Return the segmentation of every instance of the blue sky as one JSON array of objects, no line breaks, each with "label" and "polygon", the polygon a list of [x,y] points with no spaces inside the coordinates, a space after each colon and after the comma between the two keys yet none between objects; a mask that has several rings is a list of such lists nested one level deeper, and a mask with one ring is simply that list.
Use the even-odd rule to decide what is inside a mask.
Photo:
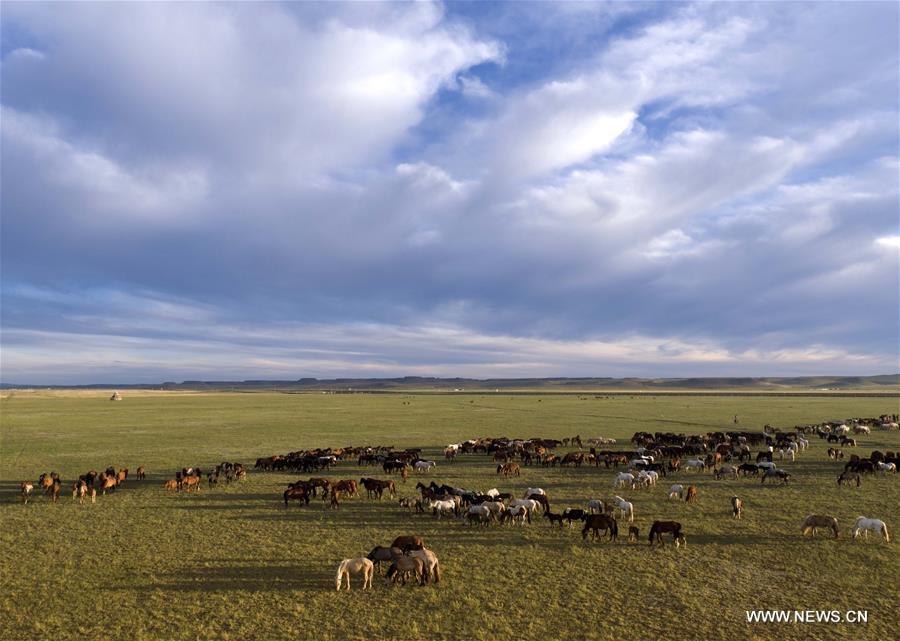
[{"label": "blue sky", "polygon": [[417,3],[253,3],[4,3],[2,11],[2,381],[27,383],[152,382],[167,380],[423,375],[493,377],[538,376],[719,376],[887,373],[900,370],[900,223],[898,219],[898,5],[894,3]]}]

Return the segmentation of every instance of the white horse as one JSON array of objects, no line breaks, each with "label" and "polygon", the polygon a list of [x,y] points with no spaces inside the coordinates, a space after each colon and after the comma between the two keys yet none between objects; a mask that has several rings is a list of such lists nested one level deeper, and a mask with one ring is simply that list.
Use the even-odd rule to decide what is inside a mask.
[{"label": "white horse", "polygon": [[616,477],[614,481],[614,488],[625,487],[633,487],[635,483],[635,478],[633,474],[626,472],[619,472]]},{"label": "white horse", "polygon": [[539,509],[540,505],[536,500],[530,499],[516,499],[510,502],[509,507],[513,508],[516,507],[524,507],[531,512],[533,512]]},{"label": "white horse", "polygon": [[892,472],[896,473],[897,469],[896,464],[891,462],[892,463],[878,462],[878,469],[883,472]]},{"label": "white horse", "polygon": [[683,485],[679,484],[673,484],[669,490],[668,499],[672,500],[675,499],[679,500],[683,499],[684,495],[684,489]]},{"label": "white horse", "polygon": [[527,499],[530,495],[535,494],[542,495],[546,495],[546,492],[541,488],[527,488],[523,495],[523,499]]},{"label": "white horse", "polygon": [[338,567],[336,577],[336,588],[339,592],[342,588],[343,579],[346,578],[346,590],[350,591],[350,574],[363,575],[363,584],[362,589],[371,589],[374,572],[374,564],[371,560],[361,557],[359,558],[342,560]]},{"label": "white horse", "polygon": [[423,548],[423,549],[409,551],[409,556],[420,559],[424,562],[426,571],[426,581],[430,580],[434,583],[440,582],[441,575],[438,557],[431,550]]},{"label": "white horse", "polygon": [[804,438],[800,437],[797,442],[800,450],[805,450],[808,448],[809,444],[809,440],[808,440]]},{"label": "white horse", "polygon": [[524,525],[525,521],[529,518],[529,509],[523,505],[506,508],[506,518],[510,520],[514,524]]},{"label": "white horse", "polygon": [[776,465],[772,462],[768,461],[762,461],[757,464],[757,468],[764,470],[772,470],[776,469]]},{"label": "white horse", "polygon": [[689,459],[682,463],[681,467],[685,469],[694,469],[705,470],[706,466],[705,460],[697,459]]},{"label": "white horse", "polygon": [[477,516],[485,522],[489,523],[494,520],[494,514],[489,507],[484,504],[470,506],[465,517],[461,518],[472,521],[472,516]]},{"label": "white horse", "polygon": [[622,518],[628,517],[628,522],[634,522],[634,511],[633,504],[615,495],[612,499],[615,501],[617,509],[620,511]]},{"label": "white horse", "polygon": [[880,533],[885,542],[891,542],[886,524],[882,521],[878,519],[874,519],[861,516],[858,517],[852,530],[852,534],[854,539],[858,537],[862,532],[867,540],[869,530],[875,531]]},{"label": "white horse", "polygon": [[498,489],[496,488],[491,488],[484,493],[485,495],[496,498],[500,493]]},{"label": "white horse", "polygon": [[604,502],[600,499],[592,499],[587,502],[587,504],[590,512],[592,513],[597,512],[602,514],[605,510]]},{"label": "white horse", "polygon": [[419,460],[414,465],[415,471],[420,472],[424,472],[432,468],[436,467],[436,461],[423,461]]},{"label": "white horse", "polygon": [[655,471],[652,470],[648,471],[642,471],[640,474],[641,477],[648,480],[644,481],[647,485],[652,487],[656,485],[659,478],[659,474]]},{"label": "white horse", "polygon": [[427,506],[432,509],[434,514],[440,519],[445,512],[455,512],[457,504],[455,500],[449,499],[444,500],[431,500]]},{"label": "white horse", "polygon": [[502,501],[487,501],[481,504],[481,505],[487,508],[495,517],[499,515],[506,507]]}]

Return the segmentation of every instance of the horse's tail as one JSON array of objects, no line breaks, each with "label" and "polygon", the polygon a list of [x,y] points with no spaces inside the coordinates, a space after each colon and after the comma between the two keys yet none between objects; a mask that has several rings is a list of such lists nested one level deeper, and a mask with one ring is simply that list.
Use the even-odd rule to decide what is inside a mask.
[{"label": "horse's tail", "polygon": [[441,579],[441,575],[439,562],[436,561],[434,565],[434,575],[433,579],[434,583],[439,583]]},{"label": "horse's tail", "polygon": [[882,523],[880,530],[881,530],[881,534],[883,535],[885,542],[890,542],[890,538],[887,527],[885,523]]},{"label": "horse's tail", "polygon": [[341,584],[341,578],[347,564],[347,560],[342,560],[339,564],[336,574],[336,589],[340,592]]},{"label": "horse's tail", "polygon": [[648,541],[652,544],[654,536],[656,532],[656,525],[654,524],[650,529],[650,531],[648,537]]}]

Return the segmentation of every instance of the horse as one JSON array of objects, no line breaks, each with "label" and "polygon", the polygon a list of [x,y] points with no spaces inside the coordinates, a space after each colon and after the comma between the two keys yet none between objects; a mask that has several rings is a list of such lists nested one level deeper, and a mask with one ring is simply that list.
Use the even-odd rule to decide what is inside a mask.
[{"label": "horse", "polygon": [[410,574],[414,575],[420,586],[425,584],[425,563],[422,558],[402,555],[394,558],[386,574],[388,580],[395,584],[400,579],[405,586],[407,579]]},{"label": "horse", "polygon": [[561,528],[565,517],[561,514],[555,514],[548,510],[544,512],[544,518],[547,518],[552,526],[556,522]]},{"label": "horse", "polygon": [[806,517],[801,526],[803,536],[810,534],[814,537],[818,528],[827,528],[832,530],[835,540],[839,537],[838,523],[836,518],[826,515],[821,515],[811,514]]},{"label": "horse", "polygon": [[538,494],[530,494],[524,498],[535,501],[539,504],[544,511],[550,509],[549,500],[545,494]]},{"label": "horse", "polygon": [[742,519],[743,507],[743,500],[736,496],[731,496],[731,504],[732,508],[733,518],[738,519]]},{"label": "horse", "polygon": [[381,563],[391,561],[398,555],[402,555],[403,551],[399,548],[395,548],[382,546],[375,546],[366,557],[369,560],[373,562],[376,570],[379,568]]},{"label": "horse", "polygon": [[565,508],[561,517],[567,521],[569,526],[571,527],[573,521],[581,521],[587,513],[584,510],[576,508]]},{"label": "horse", "polygon": [[109,477],[103,478],[103,474],[98,480],[101,480],[100,485],[100,489],[103,495],[105,495],[107,491],[115,491],[117,484],[115,478]]},{"label": "horse", "polygon": [[416,472],[425,472],[431,469],[436,467],[436,462],[432,461],[420,461],[415,462],[414,467]]},{"label": "horse", "polygon": [[395,486],[394,482],[389,480],[385,481],[371,478],[361,478],[360,483],[366,488],[368,498],[372,498],[374,496],[380,500],[385,490],[389,492],[391,498],[395,498],[396,494]]},{"label": "horse", "polygon": [[745,477],[749,475],[752,476],[757,476],[759,472],[759,468],[756,464],[750,463],[744,463],[739,465],[738,469]]},{"label": "horse", "polygon": [[117,483],[120,486],[124,486],[128,476],[128,468],[121,468],[116,475]]},{"label": "horse", "polygon": [[168,491],[173,491],[171,490],[177,491],[179,484],[177,480],[172,479],[164,482],[163,485],[164,489]]},{"label": "horse", "polygon": [[342,560],[338,567],[336,575],[336,590],[340,591],[342,587],[343,579],[346,578],[346,590],[350,590],[350,574],[362,575],[363,579],[362,590],[371,589],[374,572],[374,565],[372,561],[366,558],[359,558]]},{"label": "horse", "polygon": [[474,505],[469,507],[464,517],[469,523],[478,522],[489,524],[494,520],[494,513],[489,508],[482,504],[478,505]]},{"label": "horse", "polygon": [[878,519],[874,519],[861,516],[857,519],[852,530],[853,538],[857,538],[862,532],[867,540],[869,530],[875,531],[880,533],[885,542],[890,543],[890,538],[886,524],[882,521]]},{"label": "horse", "polygon": [[613,487],[616,488],[625,487],[629,487],[633,488],[635,484],[635,477],[633,474],[626,472],[619,472],[614,480]]},{"label": "horse", "polygon": [[290,487],[284,491],[283,496],[284,504],[287,509],[289,500],[301,501],[307,505],[310,503],[310,493],[306,488],[299,486],[293,486],[295,487]]},{"label": "horse", "polygon": [[136,475],[138,479],[139,480],[143,480],[146,478],[146,474],[145,469],[143,466],[139,466],[136,471]]},{"label": "horse", "polygon": [[430,550],[427,549],[411,550],[409,556],[423,560],[425,570],[423,583],[427,583],[430,579],[434,583],[439,583],[441,579],[441,575],[439,561],[437,555]]},{"label": "horse", "polygon": [[197,476],[190,475],[182,478],[182,488],[187,492],[191,491],[192,488],[199,492],[200,490],[200,478],[201,477]]},{"label": "horse", "polygon": [[652,546],[655,538],[660,545],[664,544],[661,534],[668,533],[672,533],[673,537],[677,544],[685,541],[681,531],[682,524],[674,521],[654,521],[649,532],[648,540]]},{"label": "horse", "polygon": [[34,489],[34,485],[30,482],[27,481],[23,481],[20,486],[23,504],[27,504],[28,501]]},{"label": "horse", "polygon": [[39,478],[39,484],[43,493],[46,495],[50,493],[51,490],[54,483],[54,477],[57,476],[55,472],[51,472],[50,474],[42,473]]},{"label": "horse", "polygon": [[853,473],[845,471],[840,474],[837,478],[838,487],[845,483],[849,484],[855,482],[858,488],[861,484],[861,476],[857,473]]},{"label": "horse", "polygon": [[429,502],[428,507],[433,510],[433,515],[440,519],[444,512],[449,512],[458,513],[457,505],[454,500],[447,499],[443,500],[433,500]]},{"label": "horse", "polygon": [[694,469],[704,471],[707,466],[706,461],[699,459],[689,459],[683,462],[681,466],[686,469]]},{"label": "horse", "polygon": [[639,528],[635,526],[629,526],[629,534],[628,538],[629,542],[635,542],[639,539],[640,533]]},{"label": "horse", "polygon": [[617,508],[620,512],[623,519],[627,516],[628,518],[628,522],[634,522],[634,511],[633,504],[615,495],[613,498]]},{"label": "horse", "polygon": [[590,499],[587,503],[590,513],[594,513],[595,511],[599,513],[605,513],[605,507],[602,499]]},{"label": "horse", "polygon": [[670,488],[668,496],[669,501],[675,499],[679,500],[683,499],[684,495],[684,489],[683,485],[679,484],[673,484]]},{"label": "horse", "polygon": [[518,505],[513,507],[508,507],[501,515],[501,523],[508,521],[514,524],[518,523],[523,526],[526,521],[531,524],[530,511],[525,505]]},{"label": "horse", "polygon": [[530,488],[529,486],[523,494],[523,498],[535,498],[530,495],[546,495],[546,491],[541,488]]},{"label": "horse", "polygon": [[688,486],[685,496],[685,502],[690,503],[694,502],[696,500],[698,492],[696,486]]},{"label": "horse", "polygon": [[618,532],[618,526],[615,519],[605,514],[587,514],[584,518],[585,525],[582,530],[582,537],[585,541],[590,530],[592,539],[601,537],[600,531],[608,531],[611,542],[617,540]]},{"label": "horse", "polygon": [[883,462],[878,462],[876,469],[883,472],[888,472],[897,473],[897,467],[895,463],[891,462],[887,463]]},{"label": "horse", "polygon": [[788,484],[791,475],[782,469],[767,469],[763,475],[761,480],[761,484],[764,484],[767,478],[772,478],[780,480],[784,485]]},{"label": "horse", "polygon": [[423,539],[414,535],[397,536],[391,544],[391,548],[400,548],[404,553],[408,553],[412,550],[424,549],[425,545]]},{"label": "horse", "polygon": [[738,468],[733,466],[723,466],[715,470],[714,471],[715,478],[718,480],[726,476],[732,476],[733,478],[737,478]]},{"label": "horse", "polygon": [[515,476],[520,476],[521,469],[519,465],[514,463],[504,463],[497,466],[497,475],[502,474],[506,477]]}]

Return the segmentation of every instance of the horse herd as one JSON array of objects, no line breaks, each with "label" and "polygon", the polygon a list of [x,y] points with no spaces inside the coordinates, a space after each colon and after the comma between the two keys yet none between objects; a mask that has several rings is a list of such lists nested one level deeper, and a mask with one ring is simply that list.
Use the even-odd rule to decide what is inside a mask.
[{"label": "horse herd", "polygon": [[[81,475],[72,483],[71,490],[73,501],[78,500],[81,505],[85,505],[85,500],[89,498],[91,503],[95,503],[98,491],[103,495],[125,485],[130,471],[126,468],[121,468],[117,471],[111,466],[102,472],[91,470]],[[63,482],[57,472],[41,473],[36,485],[40,490],[51,502],[57,503],[62,490]],[[23,503],[27,505],[35,490],[35,484],[29,481],[23,481],[20,485],[20,492]],[[136,469],[137,479],[144,479],[146,475],[143,466]]]}]

